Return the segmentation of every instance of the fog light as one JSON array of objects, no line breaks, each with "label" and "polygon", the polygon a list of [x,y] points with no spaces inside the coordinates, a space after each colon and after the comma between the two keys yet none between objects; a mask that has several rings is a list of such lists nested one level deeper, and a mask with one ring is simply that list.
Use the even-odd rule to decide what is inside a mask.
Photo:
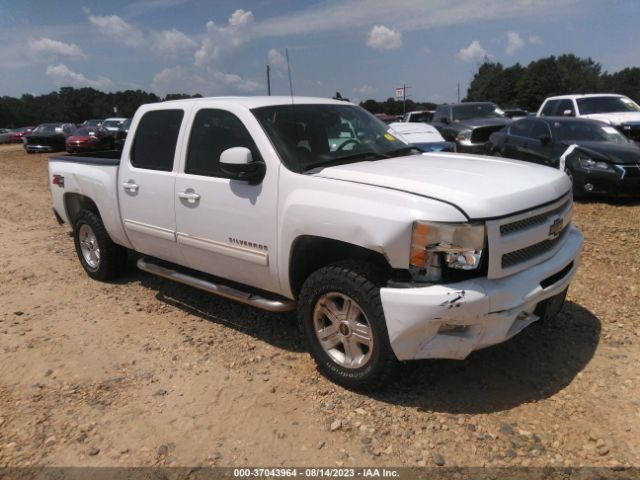
[{"label": "fog light", "polygon": [[584,185],[584,189],[588,192],[594,191],[593,190],[594,188],[593,184],[589,183],[587,183]]},{"label": "fog light", "polygon": [[469,326],[467,325],[455,325],[443,323],[438,329],[438,333],[464,333],[468,330]]}]

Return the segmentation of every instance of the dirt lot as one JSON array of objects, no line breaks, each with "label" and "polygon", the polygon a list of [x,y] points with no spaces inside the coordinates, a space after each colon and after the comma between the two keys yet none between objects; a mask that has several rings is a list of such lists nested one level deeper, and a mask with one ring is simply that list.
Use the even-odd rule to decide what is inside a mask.
[{"label": "dirt lot", "polygon": [[50,206],[45,155],[26,155],[20,146],[0,146],[1,198],[0,225],[0,466],[37,465],[132,465],[407,466],[444,464],[448,466],[640,465],[640,262],[640,203],[577,203],[574,218],[586,237],[583,264],[569,292],[569,300],[560,316],[550,324],[532,326],[506,344],[472,354],[466,361],[424,361],[404,365],[397,379],[383,391],[365,396],[340,389],[319,376],[299,340],[293,315],[268,314],[133,270],[116,284],[90,281],[77,261],[69,231],[55,223]]}]

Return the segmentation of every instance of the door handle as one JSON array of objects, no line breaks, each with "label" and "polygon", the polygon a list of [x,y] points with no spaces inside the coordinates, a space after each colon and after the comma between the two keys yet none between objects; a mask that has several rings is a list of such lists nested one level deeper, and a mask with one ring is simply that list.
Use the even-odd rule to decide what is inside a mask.
[{"label": "door handle", "polygon": [[132,192],[136,192],[139,188],[139,185],[138,185],[134,182],[131,180],[122,183],[123,188]]},{"label": "door handle", "polygon": [[194,192],[189,192],[185,191],[183,192],[178,192],[177,196],[181,199],[184,199],[191,203],[194,203],[200,199],[200,195]]}]

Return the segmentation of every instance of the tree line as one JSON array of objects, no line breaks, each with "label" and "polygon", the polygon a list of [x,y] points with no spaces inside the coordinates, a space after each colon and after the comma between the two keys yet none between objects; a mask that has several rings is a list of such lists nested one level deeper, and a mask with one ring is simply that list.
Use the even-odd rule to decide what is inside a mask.
[{"label": "tree line", "polygon": [[537,110],[545,98],[556,95],[591,93],[616,93],[625,95],[635,100],[640,99],[640,67],[626,68],[612,74],[602,71],[601,65],[590,58],[582,59],[570,53],[558,56],[551,56],[533,61],[524,67],[518,63],[506,68],[500,63],[486,60],[479,68],[469,86],[465,101],[492,101],[503,107],[521,107],[531,111]]},{"label": "tree line", "polygon": [[58,91],[36,96],[27,93],[18,98],[6,96],[0,97],[0,127],[7,128],[15,128],[28,125],[36,125],[47,122],[65,122],[80,123],[90,118],[124,117],[131,117],[139,106],[143,104],[177,99],[201,97],[201,95],[169,94],[163,98],[151,93],[140,90],[130,90],[106,93],[90,88],[83,88],[63,87]]},{"label": "tree line", "polygon": [[[612,74],[602,71],[601,65],[590,58],[582,59],[570,53],[558,56],[551,56],[533,61],[524,67],[519,63],[506,67],[498,62],[493,62],[487,59],[480,65],[470,84],[464,101],[492,101],[504,108],[519,107],[535,112],[546,97],[557,95],[589,93],[616,93],[625,95],[635,100],[640,100],[640,67],[626,68]],[[373,113],[401,114],[403,110],[402,102],[390,98],[383,102],[370,99],[360,103],[361,106]],[[435,104],[428,102],[416,103],[407,99],[406,111],[436,108]]]}]

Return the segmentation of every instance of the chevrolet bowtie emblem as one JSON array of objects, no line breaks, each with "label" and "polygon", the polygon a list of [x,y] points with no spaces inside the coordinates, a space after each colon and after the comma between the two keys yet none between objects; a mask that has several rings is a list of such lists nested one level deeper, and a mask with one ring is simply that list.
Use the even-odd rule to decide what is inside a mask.
[{"label": "chevrolet bowtie emblem", "polygon": [[563,226],[563,220],[562,218],[558,218],[554,220],[549,229],[549,239],[553,239],[557,238],[560,234],[562,230]]}]

